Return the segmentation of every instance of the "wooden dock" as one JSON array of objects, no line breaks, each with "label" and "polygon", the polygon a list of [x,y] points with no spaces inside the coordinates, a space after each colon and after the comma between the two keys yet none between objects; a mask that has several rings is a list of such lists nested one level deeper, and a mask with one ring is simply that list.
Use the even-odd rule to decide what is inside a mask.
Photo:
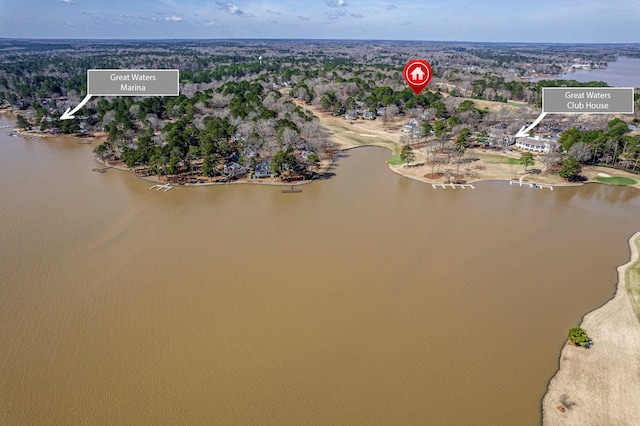
[{"label": "wooden dock", "polygon": [[174,188],[168,183],[167,183],[164,185],[157,184],[150,187],[149,190],[150,190],[154,189],[158,191],[160,190],[164,190],[165,193]]},{"label": "wooden dock", "polygon": [[12,132],[8,133],[8,136],[19,137],[23,138],[24,139],[40,139],[37,137],[32,135],[19,132]]},{"label": "wooden dock", "polygon": [[555,190],[553,186],[548,184],[543,184],[527,182],[517,181],[512,180],[508,182],[511,185],[517,185],[521,187],[529,187],[532,189],[542,189],[547,188],[551,190],[551,191]]},{"label": "wooden dock", "polygon": [[280,192],[285,193],[301,193],[302,191],[302,189],[296,188],[294,188],[294,185],[290,185],[290,188],[286,189],[284,189]]},{"label": "wooden dock", "polygon": [[450,183],[446,184],[431,184],[434,189],[440,188],[445,189],[450,188],[452,189],[461,188],[466,190],[468,188],[476,190],[474,186],[470,184],[457,184]]}]

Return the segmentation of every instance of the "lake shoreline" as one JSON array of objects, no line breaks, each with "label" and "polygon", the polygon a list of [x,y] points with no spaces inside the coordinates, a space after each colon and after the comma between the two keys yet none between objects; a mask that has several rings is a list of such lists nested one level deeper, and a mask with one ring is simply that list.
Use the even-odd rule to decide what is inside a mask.
[{"label": "lake shoreline", "polygon": [[320,179],[324,179],[328,170],[332,167],[335,162],[333,156],[312,179],[297,181],[286,182],[280,181],[275,181],[272,177],[271,179],[257,178],[246,178],[223,182],[217,181],[198,183],[175,183],[165,179],[159,179],[156,175],[144,176],[137,173],[124,165],[120,162],[116,164],[104,161],[94,156],[94,160],[99,164],[105,166],[106,169],[113,169],[130,173],[142,180],[157,184],[168,184],[174,187],[196,187],[219,186],[237,184],[248,184],[260,186],[279,186],[284,187],[305,185]]},{"label": "lake shoreline", "polygon": [[[581,174],[587,179],[582,182],[569,182],[557,176],[544,173],[534,174],[525,173],[521,167],[513,164],[518,161],[520,152],[497,152],[474,148],[468,148],[467,157],[479,159],[471,165],[461,167],[460,171],[467,167],[467,177],[459,183],[470,184],[489,181],[500,181],[509,182],[522,180],[522,186],[540,185],[557,187],[574,187],[589,183],[607,184],[596,179],[600,177],[607,176],[626,177],[635,180],[636,184],[630,186],[640,190],[640,175],[612,168],[583,165]],[[252,184],[266,186],[281,186],[302,185],[325,178],[326,173],[334,163],[334,156],[349,150],[366,146],[386,148],[394,155],[400,145],[400,134],[391,133],[375,121],[363,121],[347,125],[342,119],[324,114],[312,107],[304,105],[319,119],[324,127],[330,130],[330,139],[336,144],[337,150],[329,159],[321,162],[321,166],[312,179],[285,182],[274,179],[263,179],[243,178],[231,181],[219,182],[175,183],[175,186],[188,187],[239,184]],[[451,184],[447,176],[460,176],[453,163],[441,165],[445,173],[437,179],[431,179],[427,177],[432,168],[426,165],[428,159],[421,150],[414,150],[416,157],[413,163],[397,165],[387,162],[389,169],[400,176],[433,185]],[[103,143],[106,139],[106,134],[101,132],[90,137],[46,133],[39,131],[22,131],[14,129],[17,134],[24,137],[39,138],[68,137],[74,139],[80,144]],[[95,160],[104,166],[132,173],[137,177],[150,182],[167,184],[168,180],[152,176],[142,176],[120,162],[107,162],[94,155]],[[364,133],[369,143],[356,143],[353,137],[353,133],[370,132],[374,134]],[[537,160],[532,168],[541,167]],[[200,175],[199,180],[209,179]],[[296,98],[297,104],[302,105]]]},{"label": "lake shoreline", "polygon": [[[335,157],[354,149],[368,147],[383,148],[375,145],[364,145],[344,148],[336,152],[331,158],[313,178],[308,180],[284,182],[272,179],[255,178],[246,178],[223,182],[181,183],[173,183],[165,179],[161,179],[154,175],[144,176],[127,167],[120,162],[116,163],[104,161],[94,156],[94,160],[99,164],[109,168],[133,174],[138,178],[149,182],[175,185],[181,187],[199,187],[241,184],[251,184],[261,186],[296,186],[305,185],[315,181],[325,179],[328,171],[335,163]],[[587,171],[587,180],[583,182],[573,182],[561,181],[553,176],[545,176],[541,179],[534,180],[526,178],[541,177],[541,175],[534,175],[524,174],[523,185],[515,184],[517,186],[527,187],[533,185],[540,185],[556,187],[578,187],[587,184],[593,184],[608,185],[605,183],[595,180],[595,176],[600,175],[607,171],[636,177],[628,172],[623,172],[616,169],[609,169],[598,166],[588,166],[583,169]],[[427,184],[438,185],[451,183],[442,179],[429,179],[412,172],[412,168],[387,164],[390,171],[403,177]],[[490,177],[465,181],[465,184],[472,184],[486,182],[498,181],[507,183],[518,180],[523,176],[523,173],[510,177],[506,175]],[[629,187],[640,189],[640,182]]]},{"label": "lake shoreline", "polygon": [[[427,164],[429,157],[423,150],[414,148],[413,152],[415,157],[407,168],[405,164],[395,165],[387,161],[387,164],[392,171],[404,177],[430,184],[438,185],[448,183],[447,173],[452,177],[464,175],[464,184],[470,184],[487,181],[518,181],[523,178],[523,186],[532,184],[558,186],[579,186],[585,183],[605,183],[597,181],[597,177],[613,175],[632,178],[636,183],[633,187],[640,190],[640,175],[616,169],[599,166],[582,166],[582,175],[588,179],[580,183],[566,181],[558,176],[544,173],[534,174],[525,173],[523,165],[519,165],[520,151],[511,151],[489,150],[481,148],[468,148],[464,157],[478,159],[458,168],[454,162],[438,165],[437,170],[445,172],[441,178],[433,179],[427,177],[434,168]],[[402,145],[401,137],[405,134],[399,130],[399,124],[386,126],[378,120],[359,120],[346,122],[342,117],[337,117],[306,104],[299,99],[295,99],[296,104],[308,110],[318,118],[323,127],[329,130],[330,140],[341,150],[351,149],[364,146],[374,146],[388,149],[391,153],[391,158],[398,156]],[[539,158],[534,155],[535,163],[530,168],[545,169]]]},{"label": "lake shoreline", "polygon": [[640,58],[629,56],[618,56],[615,61],[608,62],[606,66],[586,69],[582,68],[571,68],[557,74],[535,74],[522,78],[523,81],[537,82],[543,80],[575,80],[581,82],[595,82],[600,81],[604,82],[610,87],[631,87],[636,88],[640,87],[640,80],[635,71],[640,63]]},{"label": "lake shoreline", "polygon": [[[621,174],[625,177],[629,177],[639,182],[635,185],[629,185],[629,187],[640,189],[640,177],[617,169],[611,169],[599,166],[583,166],[583,174],[587,179],[582,182],[569,182],[552,175],[534,175],[521,173],[512,177],[504,176],[487,177],[478,179],[473,179],[463,182],[466,184],[471,184],[485,182],[496,181],[509,182],[518,180],[524,175],[522,186],[529,186],[533,184],[540,185],[558,187],[577,187],[592,183],[606,185],[606,183],[598,181],[594,178],[611,173]],[[437,180],[429,179],[415,174],[411,174],[406,171],[403,172],[403,166],[395,166],[389,165],[389,168],[395,173],[406,178],[412,179],[423,183],[440,185],[444,183],[449,184],[441,179]],[[518,186],[518,183],[513,184]]]},{"label": "lake shoreline", "polygon": [[[529,186],[533,184],[557,187],[572,187],[581,186],[588,183],[607,184],[595,180],[597,176],[609,173],[613,173],[634,179],[638,182],[633,188],[640,189],[640,177],[631,173],[615,169],[598,166],[583,166],[583,175],[588,179],[583,182],[567,182],[554,175],[540,174],[536,175],[526,174],[521,171],[516,173],[500,164],[488,165],[486,172],[488,176],[479,178],[466,180],[464,184],[470,184],[493,181],[500,181],[509,182],[523,179],[522,186]],[[387,148],[393,155],[393,151],[389,146],[369,145],[354,145],[342,142],[338,150],[321,168],[312,179],[307,180],[286,182],[269,179],[260,179],[246,178],[225,182],[178,183],[174,185],[184,187],[194,187],[239,184],[253,184],[261,186],[293,186],[303,185],[325,178],[328,171],[335,162],[335,156],[354,149],[365,147]],[[428,184],[434,184],[438,185],[451,183],[444,178],[432,179],[424,177],[425,166],[412,164],[395,166],[387,163],[389,169],[400,176]],[[16,133],[22,137],[44,139],[59,137],[68,137],[80,144],[91,144],[95,142],[101,143],[105,138],[101,136],[88,138],[71,135],[57,135],[40,132],[21,132],[15,128]],[[143,180],[154,183],[172,183],[155,176],[144,176],[137,173],[120,162],[111,162],[103,160],[94,155],[94,161],[106,167],[131,173]],[[470,154],[479,156],[486,155],[481,149],[468,149]],[[500,156],[506,159],[516,157]]]},{"label": "lake shoreline", "polygon": [[636,274],[632,275],[628,271],[638,268],[639,261],[640,231],[629,239],[630,252],[630,261],[618,267],[618,281],[614,297],[602,306],[590,312],[584,316],[580,326],[586,330],[593,342],[593,347],[586,349],[574,346],[567,341],[561,352],[559,360],[559,369],[549,382],[542,404],[543,425],[572,424],[578,425],[589,424],[633,424],[637,417],[637,401],[640,401],[640,376],[628,373],[636,368],[640,359],[640,336],[639,305],[633,302],[629,292],[639,293],[640,289],[640,280]]}]

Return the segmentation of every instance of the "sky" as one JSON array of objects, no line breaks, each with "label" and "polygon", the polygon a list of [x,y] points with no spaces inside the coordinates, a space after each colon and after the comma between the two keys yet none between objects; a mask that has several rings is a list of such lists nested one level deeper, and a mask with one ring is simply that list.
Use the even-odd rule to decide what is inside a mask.
[{"label": "sky", "polygon": [[505,42],[600,43],[640,43],[640,1],[636,0],[474,0],[431,0],[425,1],[403,0],[287,0],[279,1],[245,0],[0,0],[0,38],[146,39],[290,38],[301,39],[365,39]]}]

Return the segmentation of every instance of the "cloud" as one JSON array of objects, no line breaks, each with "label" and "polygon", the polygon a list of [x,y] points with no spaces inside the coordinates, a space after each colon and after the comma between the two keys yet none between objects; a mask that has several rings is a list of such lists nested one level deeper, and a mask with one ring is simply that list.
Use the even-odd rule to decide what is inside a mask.
[{"label": "cloud", "polygon": [[68,4],[74,4],[76,3],[72,0],[57,0],[60,2]]},{"label": "cloud", "polygon": [[396,5],[392,4],[391,4],[386,7],[386,10],[390,10],[389,11],[397,9]]},{"label": "cloud", "polygon": [[244,13],[239,7],[234,4],[229,3],[225,3],[218,1],[216,1],[216,3],[220,9],[226,12],[226,13],[240,17],[254,17],[255,15]]},{"label": "cloud", "polygon": [[300,15],[296,16],[301,20],[306,21],[310,20],[311,18],[304,16]]},{"label": "cloud", "polygon": [[327,4],[328,6],[338,8],[347,6],[347,4],[346,0],[327,0]]},{"label": "cloud", "polygon": [[327,20],[330,21],[336,21],[345,16],[348,13],[344,10],[339,9],[334,12],[330,13],[327,13]]},{"label": "cloud", "polygon": [[344,17],[349,16],[359,19],[364,18],[364,15],[357,13],[349,13],[349,5],[346,0],[327,0],[326,3],[329,7],[333,8],[330,12],[326,12],[326,22],[336,21]]},{"label": "cloud", "polygon": [[182,22],[183,20],[182,18],[175,16],[171,16],[169,17],[165,17],[164,20],[174,22]]}]

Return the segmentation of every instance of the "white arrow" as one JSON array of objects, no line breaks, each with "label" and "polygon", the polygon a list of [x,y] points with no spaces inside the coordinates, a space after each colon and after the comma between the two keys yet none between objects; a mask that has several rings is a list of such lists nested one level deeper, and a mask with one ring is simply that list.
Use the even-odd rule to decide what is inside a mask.
[{"label": "white arrow", "polygon": [[87,94],[77,107],[70,111],[70,108],[67,108],[60,118],[62,120],[72,119],[74,118],[74,114],[88,102],[92,96],[91,94]]},{"label": "white arrow", "polygon": [[538,118],[529,126],[525,129],[525,126],[522,126],[515,136],[515,138],[517,138],[529,136],[529,132],[539,124],[546,115],[547,114],[546,112],[542,112]]}]

